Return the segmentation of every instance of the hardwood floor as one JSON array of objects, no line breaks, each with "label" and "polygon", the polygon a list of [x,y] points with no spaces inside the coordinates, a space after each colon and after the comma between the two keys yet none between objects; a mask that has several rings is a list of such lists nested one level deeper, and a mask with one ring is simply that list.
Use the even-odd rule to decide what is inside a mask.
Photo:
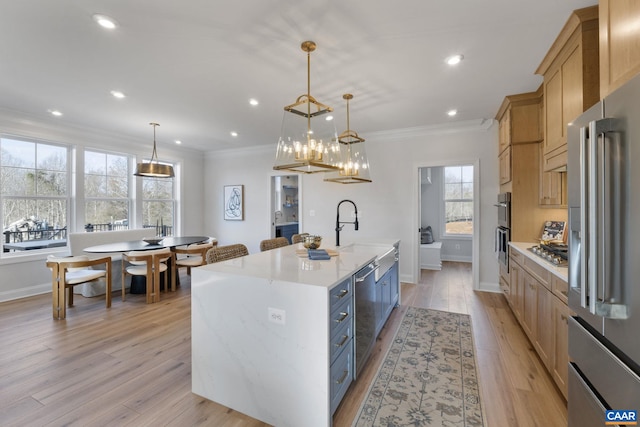
[{"label": "hardwood floor", "polygon": [[[189,276],[181,275],[182,286],[174,293],[162,293],[160,303],[146,305],[144,295],[128,295],[125,303],[115,292],[111,309],[105,309],[103,299],[77,297],[65,320],[57,321],[51,318],[51,295],[43,295],[0,304],[0,426],[191,426],[250,427],[267,425],[191,393],[190,283]],[[471,269],[469,264],[445,262],[442,271],[423,270],[420,284],[402,284],[402,305],[394,310],[379,338],[370,360],[357,383],[352,385],[334,418],[334,426],[341,427],[350,425],[408,305],[471,314],[487,426],[566,426],[566,404],[513,316],[502,295],[476,292],[471,289]]]}]

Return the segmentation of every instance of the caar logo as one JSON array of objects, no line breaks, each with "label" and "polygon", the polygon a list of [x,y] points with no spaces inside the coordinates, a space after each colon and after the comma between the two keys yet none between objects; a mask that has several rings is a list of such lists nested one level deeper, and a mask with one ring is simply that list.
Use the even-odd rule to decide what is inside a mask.
[{"label": "caar logo", "polygon": [[637,410],[607,410],[605,416],[605,425],[638,425]]}]

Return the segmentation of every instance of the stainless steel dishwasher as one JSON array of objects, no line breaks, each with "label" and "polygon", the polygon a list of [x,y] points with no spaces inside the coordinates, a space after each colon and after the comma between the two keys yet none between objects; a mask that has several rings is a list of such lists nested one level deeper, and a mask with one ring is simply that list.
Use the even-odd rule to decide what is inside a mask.
[{"label": "stainless steel dishwasher", "polygon": [[354,275],[355,283],[355,378],[357,378],[372,350],[375,343],[376,323],[376,288],[375,273],[379,267],[377,261],[373,261],[359,271]]}]

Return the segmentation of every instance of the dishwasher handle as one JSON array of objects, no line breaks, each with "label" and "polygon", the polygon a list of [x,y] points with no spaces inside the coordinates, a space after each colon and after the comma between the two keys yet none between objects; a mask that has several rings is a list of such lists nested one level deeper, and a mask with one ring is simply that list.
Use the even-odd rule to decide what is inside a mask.
[{"label": "dishwasher handle", "polygon": [[374,264],[371,264],[367,267],[364,268],[371,268],[371,270],[362,276],[360,276],[356,275],[355,282],[356,280],[356,283],[364,282],[367,277],[379,269],[379,265],[375,265],[375,267],[374,268]]}]

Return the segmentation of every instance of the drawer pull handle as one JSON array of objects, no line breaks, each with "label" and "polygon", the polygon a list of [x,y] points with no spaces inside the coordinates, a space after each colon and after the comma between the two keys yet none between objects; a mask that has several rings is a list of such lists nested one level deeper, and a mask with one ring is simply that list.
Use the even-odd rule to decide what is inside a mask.
[{"label": "drawer pull handle", "polygon": [[344,382],[348,375],[348,370],[344,370],[346,371],[343,371],[343,376],[342,374],[341,378],[336,381],[336,384],[342,384]]},{"label": "drawer pull handle", "polygon": [[568,323],[568,319],[566,315],[562,314],[560,316],[562,321],[565,321],[563,322]]},{"label": "drawer pull handle", "polygon": [[336,295],[336,298],[340,299],[347,295],[350,292],[346,289],[342,289],[339,294]]},{"label": "drawer pull handle", "polygon": [[340,347],[341,347],[346,343],[349,338],[349,336],[347,335],[343,335],[343,337],[340,343],[336,343],[335,346],[339,348]]},{"label": "drawer pull handle", "polygon": [[568,291],[564,290],[559,291],[565,296],[568,296]]},{"label": "drawer pull handle", "polygon": [[344,312],[340,312],[341,316],[339,319],[336,319],[336,322],[339,323],[343,322],[348,316],[349,318],[349,313]]}]

